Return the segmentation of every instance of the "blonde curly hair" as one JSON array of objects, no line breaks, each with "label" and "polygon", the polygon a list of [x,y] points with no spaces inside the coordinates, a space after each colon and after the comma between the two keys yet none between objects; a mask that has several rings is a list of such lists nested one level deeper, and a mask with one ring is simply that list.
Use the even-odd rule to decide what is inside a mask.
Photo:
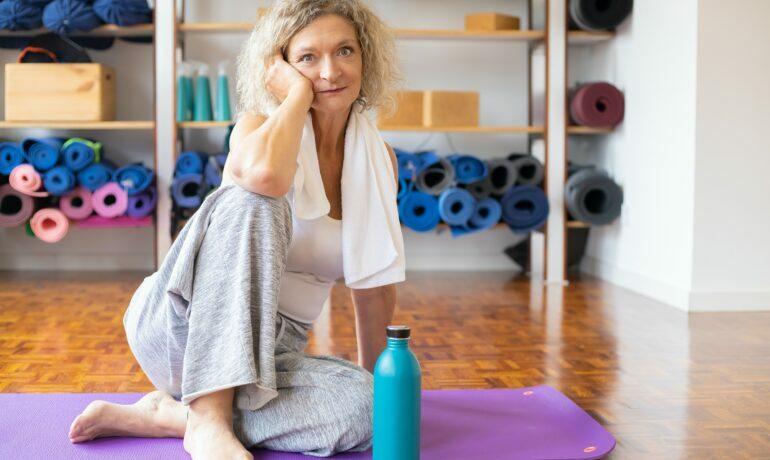
[{"label": "blonde curly hair", "polygon": [[237,58],[236,88],[239,98],[237,109],[238,114],[246,112],[256,115],[265,115],[280,102],[267,90],[265,82],[268,63],[271,56],[278,52],[284,54],[291,38],[318,17],[328,14],[338,15],[349,20],[355,29],[362,52],[362,78],[360,94],[357,100],[365,110],[376,109],[391,113],[395,105],[394,92],[403,80],[396,63],[394,38],[389,28],[360,0],[279,0],[260,16]]}]

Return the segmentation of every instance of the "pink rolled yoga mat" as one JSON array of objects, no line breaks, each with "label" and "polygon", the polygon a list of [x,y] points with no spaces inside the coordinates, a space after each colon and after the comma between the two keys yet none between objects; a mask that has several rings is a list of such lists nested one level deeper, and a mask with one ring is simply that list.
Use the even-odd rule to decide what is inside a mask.
[{"label": "pink rolled yoga mat", "polygon": [[30,196],[41,197],[45,197],[49,195],[49,193],[43,190],[43,182],[40,175],[31,164],[20,164],[13,169],[9,177],[9,183],[13,188],[22,193]]},{"label": "pink rolled yoga mat", "polygon": [[30,221],[30,226],[34,234],[44,242],[53,243],[60,241],[67,234],[69,227],[69,221],[65,215],[57,208],[44,208],[35,213]]},{"label": "pink rolled yoga mat", "polygon": [[92,205],[95,212],[100,216],[109,218],[121,216],[126,212],[128,204],[128,197],[126,192],[117,182],[109,182],[93,192],[92,199]]},{"label": "pink rolled yoga mat", "polygon": [[92,199],[92,195],[90,191],[83,187],[78,187],[73,190],[62,197],[59,204],[61,210],[68,218],[75,220],[81,220],[90,216],[93,212]]},{"label": "pink rolled yoga mat", "polygon": [[33,198],[15,190],[10,184],[0,185],[0,227],[15,227],[24,224],[32,215],[34,211],[34,205]]},{"label": "pink rolled yoga mat", "polygon": [[584,84],[576,90],[570,102],[570,113],[573,120],[580,125],[596,127],[606,127],[615,126],[623,120],[624,114],[624,96],[615,86],[604,82]]}]

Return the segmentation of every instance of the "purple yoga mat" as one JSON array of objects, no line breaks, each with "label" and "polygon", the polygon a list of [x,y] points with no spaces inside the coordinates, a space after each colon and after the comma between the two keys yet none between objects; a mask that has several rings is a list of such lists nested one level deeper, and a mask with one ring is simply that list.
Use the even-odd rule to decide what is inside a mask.
[{"label": "purple yoga mat", "polygon": [[[603,457],[615,447],[615,439],[585,412],[565,396],[549,386],[543,385],[529,388],[484,390],[431,390],[423,392],[422,409],[421,460],[480,459],[595,459]],[[102,399],[119,403],[132,403],[139,399],[140,394],[0,394],[0,458],[51,459],[73,458],[82,459],[114,459],[161,458],[165,460],[189,459],[180,439],[106,438],[79,444],[70,444],[67,435],[71,422],[91,400]],[[276,452],[254,449],[255,458],[261,460],[295,460],[312,458],[301,454]],[[356,459],[371,459],[371,451],[357,453],[339,454],[333,458]]]}]

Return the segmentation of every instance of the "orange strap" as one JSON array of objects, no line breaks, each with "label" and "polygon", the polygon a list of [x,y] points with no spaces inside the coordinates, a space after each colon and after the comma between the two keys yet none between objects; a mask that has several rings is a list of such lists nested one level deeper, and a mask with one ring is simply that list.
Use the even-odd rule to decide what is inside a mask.
[{"label": "orange strap", "polygon": [[55,64],[59,62],[56,55],[48,49],[38,47],[30,46],[26,46],[22,51],[17,59],[17,63],[22,63],[23,58],[25,57],[27,53],[32,52],[41,53],[45,54],[51,58]]}]

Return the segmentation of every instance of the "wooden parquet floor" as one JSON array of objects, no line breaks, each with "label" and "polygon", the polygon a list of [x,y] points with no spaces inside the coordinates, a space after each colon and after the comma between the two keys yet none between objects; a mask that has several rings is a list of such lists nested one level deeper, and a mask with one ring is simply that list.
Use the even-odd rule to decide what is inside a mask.
[{"label": "wooden parquet floor", "polygon": [[[476,388],[506,388],[547,384],[565,393],[614,434],[619,442],[612,459],[655,459],[770,459],[770,312],[686,314],[620,288],[589,278],[579,279],[564,287],[547,287],[499,272],[470,273],[412,272],[400,287],[396,322],[411,325],[413,333],[412,347],[422,365],[425,389]],[[0,392],[141,392],[153,389],[127,347],[122,327],[122,314],[143,273],[22,273],[0,272]],[[333,354],[354,360],[356,347],[352,305],[347,289],[338,284],[333,291],[332,306],[316,324],[308,352],[320,354]]]}]

